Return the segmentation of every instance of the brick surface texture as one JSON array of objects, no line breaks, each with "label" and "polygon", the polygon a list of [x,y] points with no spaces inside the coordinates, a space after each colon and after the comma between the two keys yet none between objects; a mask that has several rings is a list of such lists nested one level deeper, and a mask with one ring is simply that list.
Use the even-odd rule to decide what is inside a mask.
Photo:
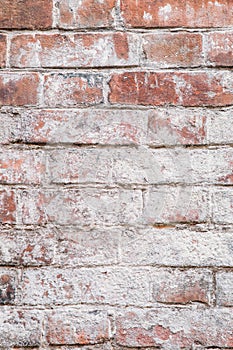
[{"label": "brick surface texture", "polygon": [[233,71],[233,0],[0,0],[0,350],[196,350],[233,349]]}]

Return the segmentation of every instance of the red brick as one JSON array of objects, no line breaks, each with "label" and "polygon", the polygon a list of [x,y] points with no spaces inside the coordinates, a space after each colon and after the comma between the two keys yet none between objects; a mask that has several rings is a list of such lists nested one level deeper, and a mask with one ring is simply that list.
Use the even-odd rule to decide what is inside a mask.
[{"label": "red brick", "polygon": [[[145,140],[147,129],[147,114],[143,111],[121,110],[120,111],[107,109],[102,110],[92,109],[60,110],[55,111],[51,110],[35,110],[23,111],[19,118],[22,122],[17,137],[25,142],[48,143],[100,144],[140,144]],[[8,119],[5,124],[9,125]]]},{"label": "red brick", "polygon": [[116,340],[119,345],[131,347],[161,346],[168,349],[183,348],[187,349],[195,343],[201,343],[208,347],[214,346],[225,347],[233,347],[233,341],[232,331],[233,323],[233,318],[231,310],[223,309],[219,309],[189,308],[185,309],[171,308],[162,308],[147,310],[136,310],[134,309],[120,312],[116,320],[117,324],[116,335]]},{"label": "red brick", "polygon": [[165,145],[177,145],[181,144],[186,145],[193,145],[203,144],[207,143],[207,120],[209,120],[209,112],[205,110],[201,110],[195,111],[187,109],[169,108],[164,109],[157,109],[149,112],[148,132],[147,141],[150,145],[156,145],[154,146]]},{"label": "red brick", "polygon": [[32,35],[18,35],[14,36],[11,43],[10,64],[13,67],[90,67],[113,66],[123,66],[139,64],[138,45],[138,41],[136,35],[117,32],[112,34],[97,33],[89,34],[56,34],[44,35],[40,34]]},{"label": "red brick", "polygon": [[61,311],[54,311],[48,312],[48,317],[46,331],[46,337],[49,344],[54,345],[75,345],[96,344],[104,342],[110,339],[110,323],[106,312],[93,309],[88,311],[87,308],[83,309],[76,309],[64,309]]},{"label": "red brick", "polygon": [[38,92],[39,78],[37,74],[33,73],[30,74],[28,73],[23,74],[11,72],[12,73],[0,73],[0,106],[5,105],[13,105],[17,106],[32,105],[36,105],[38,101]]},{"label": "red brick", "polygon": [[178,72],[169,73],[124,72],[113,75],[110,81],[110,90],[109,99],[111,103],[125,104],[130,105],[153,105],[158,106],[167,104],[189,106],[223,106],[233,104],[233,95],[231,87],[233,85],[231,72],[219,73],[216,74],[200,72],[196,73],[176,73]]},{"label": "red brick", "polygon": [[178,97],[175,90],[175,84],[170,73],[157,73],[131,72],[126,72],[124,73],[119,73],[113,75],[110,81],[110,90],[109,99],[111,103],[126,104],[156,105],[162,105],[167,103],[171,103],[176,104]]},{"label": "red brick", "polygon": [[14,223],[16,219],[16,200],[14,191],[6,189],[6,190],[1,189],[0,192],[0,223],[6,224],[7,223]]},{"label": "red brick", "polygon": [[156,67],[189,67],[201,65],[203,63],[202,52],[202,37],[200,34],[182,33],[161,33],[157,34],[147,34],[143,36],[143,50],[145,57],[145,64]]},{"label": "red brick", "polygon": [[144,0],[122,0],[121,5],[122,15],[127,26],[136,27],[193,27],[197,28],[212,27],[229,27],[233,25],[233,12],[231,0],[220,0],[216,1],[202,0],[197,1],[193,0],[182,1],[178,0],[162,0],[158,1]]},{"label": "red brick", "polygon": [[218,32],[220,33],[217,32],[213,33],[208,33],[206,39],[207,62],[207,63],[216,66],[232,66],[233,64],[233,33],[231,32],[223,32],[225,33]]},{"label": "red brick", "polygon": [[39,184],[44,177],[45,173],[45,157],[44,153],[39,151],[33,150],[26,150],[22,151],[16,150],[10,150],[0,149],[0,182],[9,184],[14,183],[24,183],[22,184],[30,183]]},{"label": "red brick", "polygon": [[183,270],[172,269],[166,270],[159,270],[152,271],[152,280],[151,284],[152,292],[152,300],[159,303],[163,303],[186,304],[192,302],[200,302],[208,304],[212,303],[213,293],[213,278],[212,274],[210,270],[197,270],[193,269]]},{"label": "red brick", "polygon": [[52,73],[45,75],[44,90],[44,102],[45,106],[53,107],[60,106],[71,106],[75,107],[77,105],[91,105],[100,104],[103,100],[103,94],[102,77],[99,75],[88,74],[74,73]]},{"label": "red brick", "polygon": [[53,262],[54,252],[54,248],[57,242],[55,233],[53,231],[55,230],[45,229],[34,230],[12,229],[13,230],[5,229],[6,230],[1,229],[0,236],[0,248],[1,252],[0,259],[0,265],[14,265],[35,266],[48,265]]},{"label": "red brick", "polygon": [[6,53],[7,49],[6,36],[1,34],[0,37],[0,67],[3,68],[6,66]]},{"label": "red brick", "polygon": [[[123,350],[122,348],[120,349],[119,348],[114,346],[114,349],[112,346],[111,341],[106,341],[103,343],[91,345],[81,345],[81,350]],[[65,350],[80,350],[80,346],[78,345],[67,345],[62,347]],[[52,347],[53,350],[61,350],[59,345],[55,346],[54,344]],[[142,349],[145,350],[155,350],[153,349]],[[16,349],[19,350],[25,350],[23,349]],[[36,349],[31,349],[34,350],[38,350]],[[130,350],[134,350],[136,349],[132,349]],[[211,349],[209,350],[213,350],[215,349]],[[127,350],[126,348],[125,350]],[[200,350],[202,350],[201,348]],[[228,350],[227,348],[226,350]]]},{"label": "red brick", "polygon": [[21,0],[0,0],[0,28],[3,29],[37,29],[46,29],[52,27],[52,0],[39,0],[35,1],[31,0],[24,0],[23,5]]},{"label": "red brick", "polygon": [[7,307],[9,308],[1,308],[0,329],[0,335],[1,333],[0,342],[0,346],[8,348],[9,347],[18,347],[22,346],[28,347],[39,346],[41,342],[42,332],[42,316],[40,311],[36,310],[26,310],[13,308]]},{"label": "red brick", "polygon": [[19,350],[31,349],[62,350],[101,350],[154,349],[175,350],[233,349],[233,276],[233,219],[233,125],[232,121],[233,91],[232,51],[233,43],[233,0],[39,0],[35,3],[30,0],[0,0],[0,170],[0,349]]},{"label": "red brick", "polygon": [[95,28],[112,27],[114,22],[114,18],[113,14],[115,7],[115,0],[105,0],[101,1],[95,0],[84,0],[77,2],[70,0],[61,0],[59,3],[59,15],[58,26],[61,28]]}]

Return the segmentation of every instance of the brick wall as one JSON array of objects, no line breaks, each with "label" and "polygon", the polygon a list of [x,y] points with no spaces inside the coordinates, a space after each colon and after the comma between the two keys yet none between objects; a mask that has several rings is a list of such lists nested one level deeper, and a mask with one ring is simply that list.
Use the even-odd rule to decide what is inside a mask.
[{"label": "brick wall", "polygon": [[233,122],[233,0],[36,0],[0,0],[0,154],[0,349],[86,350],[161,349],[169,350],[233,349]]}]

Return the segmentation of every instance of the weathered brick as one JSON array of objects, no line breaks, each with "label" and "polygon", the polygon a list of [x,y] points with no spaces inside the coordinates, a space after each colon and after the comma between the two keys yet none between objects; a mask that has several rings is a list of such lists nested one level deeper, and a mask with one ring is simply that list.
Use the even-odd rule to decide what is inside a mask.
[{"label": "weathered brick", "polygon": [[213,295],[213,278],[211,270],[199,270],[191,269],[185,270],[169,269],[165,270],[159,269],[152,272],[151,292],[152,290],[152,301],[160,303],[164,303],[185,304],[192,302],[200,302],[208,304],[212,303]]},{"label": "weathered brick", "polygon": [[208,27],[228,27],[232,26],[233,22],[232,16],[233,12],[231,5],[231,0],[222,0],[214,1],[202,0],[198,1],[192,0],[185,1],[173,0],[162,0],[158,1],[144,0],[122,0],[121,5],[122,15],[127,26],[136,27],[191,27],[201,28]]},{"label": "weathered brick", "polygon": [[[18,346],[16,347],[10,347],[12,348],[7,347],[7,349],[12,350],[17,350],[15,349],[20,350],[24,350],[28,348],[27,346],[25,347]],[[35,346],[31,347],[30,346],[30,350],[37,350],[38,348],[38,346],[33,347]],[[0,349],[5,349],[5,347],[4,347]]]},{"label": "weathered brick", "polygon": [[88,310],[87,308],[83,309],[76,309],[66,309],[48,312],[48,316],[46,332],[46,337],[49,344],[56,345],[73,345],[78,344],[82,345],[89,344],[96,344],[104,342],[110,339],[111,334],[110,323],[107,313],[104,311],[93,309]]},{"label": "weathered brick", "polygon": [[16,219],[16,202],[15,193],[13,190],[7,189],[0,189],[0,223],[6,224],[7,223],[15,223]]},{"label": "weathered brick", "polygon": [[22,296],[21,303],[29,305],[50,305],[54,304],[58,305],[63,304],[76,304],[81,302],[81,289],[82,281],[84,284],[83,288],[85,291],[85,283],[91,283],[82,278],[82,274],[77,271],[73,269],[66,270],[62,269],[55,269],[50,267],[47,269],[29,269],[25,270],[22,276],[21,283]]},{"label": "weathered brick", "polygon": [[[194,345],[194,350],[202,350],[206,349],[213,350],[220,350],[223,348],[215,347],[210,347],[212,348],[209,347],[207,348],[200,345],[201,346],[197,345],[195,347]],[[224,346],[224,350],[230,350],[233,348],[227,348],[229,347],[225,348]]]},{"label": "weathered brick", "polygon": [[6,53],[7,49],[6,45],[7,47],[6,40],[6,35],[1,34],[0,37],[0,67],[3,68],[5,67],[6,63]]},{"label": "weathered brick", "polygon": [[42,180],[45,174],[45,157],[44,153],[39,151],[33,150],[21,150],[5,149],[1,148],[0,151],[0,182],[9,184],[14,183],[21,183],[25,184],[30,183],[39,184]]},{"label": "weathered brick", "polygon": [[121,244],[122,260],[123,264],[149,265],[182,266],[222,266],[231,267],[233,263],[233,256],[232,251],[233,247],[232,228],[224,228],[214,229],[198,226],[193,228],[191,227],[183,229],[168,227],[139,229],[133,228],[126,228],[122,230]]},{"label": "weathered brick", "polygon": [[112,27],[114,23],[114,18],[115,0],[104,0],[100,2],[97,0],[83,0],[79,2],[75,2],[71,0],[60,0],[58,3],[58,9],[59,13],[58,26],[61,28],[97,28]]},{"label": "weathered brick", "polygon": [[[84,350],[119,350],[119,349],[112,345],[110,341],[109,342],[105,342],[100,344],[86,345],[80,345],[82,346],[81,349]],[[68,345],[64,346],[63,344],[63,349],[66,350],[79,350],[80,348],[80,346],[78,345]],[[52,348],[55,350],[60,350],[60,347],[58,346],[54,346],[53,344]],[[147,350],[154,350],[152,349],[144,349]],[[21,350],[20,348],[19,350]],[[132,350],[134,350],[133,348]]]},{"label": "weathered brick", "polygon": [[54,249],[57,243],[56,236],[53,232],[53,230],[45,229],[35,230],[12,229],[14,230],[4,229],[6,230],[0,229],[0,265],[32,265],[37,266],[44,265],[48,265],[52,263],[55,251]]},{"label": "weathered brick", "polygon": [[207,309],[201,308],[173,309],[168,307],[151,310],[125,310],[118,313],[116,335],[116,339],[118,344],[131,347],[135,346],[162,346],[166,348],[183,348],[188,349],[194,343],[199,343],[204,344],[209,347],[213,346],[226,347],[231,347],[233,343],[232,331],[233,319],[231,310],[223,309]]},{"label": "weathered brick", "polygon": [[152,111],[149,114],[148,131],[147,140],[148,144],[158,146],[182,144],[187,145],[205,144],[207,141],[207,121],[208,121],[210,112],[205,110],[201,110],[195,111],[189,109],[173,108],[168,108],[164,109],[160,108]]},{"label": "weathered brick", "polygon": [[[130,348],[122,346],[121,346],[114,343],[112,350],[126,350]],[[143,350],[158,350],[158,347],[144,347],[143,345]],[[136,347],[130,347],[131,350],[137,350],[140,348]]]},{"label": "weathered brick", "polygon": [[120,240],[120,231],[116,228],[96,228],[91,230],[76,228],[63,228],[58,231],[58,244],[55,256],[54,257],[54,262],[62,266],[66,265],[75,266],[105,265],[109,265],[117,263],[119,258],[118,256]]},{"label": "weathered brick", "polygon": [[0,0],[0,116],[0,315],[0,350],[44,349],[49,350],[120,350],[156,349],[175,350],[233,349],[233,320],[231,309],[233,305],[233,242],[232,199],[233,129],[231,121],[233,108],[232,38],[233,12],[230,0],[179,1],[175,0],[38,0],[35,5],[31,0]]},{"label": "weathered brick", "polygon": [[103,100],[103,95],[102,76],[88,73],[87,74],[77,73],[50,73],[44,75],[44,102],[45,106],[54,107],[61,106],[68,107],[74,107],[77,105],[91,105],[100,104]]},{"label": "weathered brick", "polygon": [[14,67],[76,67],[125,66],[130,65],[135,65],[139,64],[138,44],[138,39],[134,34],[117,32],[110,34],[99,33],[87,34],[56,34],[44,35],[40,34],[32,35],[18,35],[14,36],[11,42],[10,65]]},{"label": "weathered brick", "polygon": [[232,51],[233,45],[233,33],[231,32],[216,32],[214,33],[208,33],[206,37],[206,41],[205,48],[206,46],[207,63],[216,66],[232,66],[233,64],[233,55]]},{"label": "weathered brick", "polygon": [[[145,152],[143,158],[143,151],[141,158],[145,160],[138,166],[138,170],[144,168],[144,177],[148,183],[157,184],[166,183],[164,184],[177,183],[184,183],[189,184],[205,182],[209,181],[209,169],[206,164],[208,160],[209,154],[207,150],[191,149],[182,149],[178,148],[170,149],[162,148],[164,149],[151,149]],[[183,199],[188,199],[189,195],[183,194],[180,191],[176,192],[171,191],[175,194],[179,192],[178,197],[184,195]],[[188,192],[190,191],[187,188],[183,190]],[[167,193],[166,188],[165,191]]]},{"label": "weathered brick", "polygon": [[209,204],[208,191],[204,187],[186,186],[188,187],[178,186],[161,186],[152,188],[144,193],[144,208],[142,220],[143,222],[152,224],[159,223],[169,223],[178,222],[182,223],[189,222],[205,222],[208,218]]},{"label": "weathered brick", "polygon": [[[187,144],[187,145],[212,143],[221,144],[233,143],[231,125],[228,121],[231,115],[231,109],[228,111],[213,111],[185,109],[176,107],[178,108],[159,108],[155,110],[144,111],[130,110],[94,110],[93,116],[93,109],[77,110],[34,110],[32,109],[21,111],[14,117],[9,116],[4,113],[0,116],[2,124],[0,131],[0,141],[3,143],[20,140],[28,143],[56,143],[93,144],[118,144],[122,145],[137,144],[147,144],[157,146]],[[147,122],[149,119],[148,130],[147,134]]]},{"label": "weathered brick", "polygon": [[[155,149],[149,149],[145,147],[133,148],[122,148],[117,149],[109,148],[104,149],[100,148],[77,149],[61,150],[57,150],[51,153],[48,160],[49,176],[49,180],[53,183],[110,183],[129,184],[136,183],[140,184],[183,183],[194,183],[206,181],[211,179],[209,168],[206,164],[209,159],[209,152],[205,150]],[[215,171],[211,178],[217,177],[217,171]],[[94,168],[92,164],[97,164]],[[212,166],[216,166],[214,162]]]},{"label": "weathered brick", "polygon": [[170,67],[189,67],[198,66],[203,63],[202,52],[202,37],[200,34],[184,33],[159,33],[157,34],[147,34],[143,36],[143,50],[145,57],[145,61],[144,65],[149,65],[156,68],[159,67],[163,68]]},{"label": "weathered brick", "polygon": [[103,189],[93,188],[86,188],[78,190],[74,189],[50,190],[45,191],[33,189],[19,191],[18,219],[18,223],[31,224],[56,223],[64,225],[69,224],[83,225],[96,224],[107,224],[134,223],[139,219],[142,209],[142,198],[140,190]]},{"label": "weathered brick", "polygon": [[227,188],[222,187],[218,188],[219,187],[216,187],[212,189],[212,218],[213,222],[218,223],[232,223],[233,205],[233,189],[230,187],[225,187]]},{"label": "weathered brick", "polygon": [[52,27],[52,0],[37,0],[36,2],[32,0],[24,0],[24,4],[19,0],[0,0],[0,29],[46,29]]},{"label": "weathered brick", "polygon": [[232,115],[232,108],[228,109],[230,110],[222,111],[216,111],[212,113],[211,117],[208,121],[208,142],[214,144],[232,144],[233,142],[233,127],[232,123],[228,123]]},{"label": "weathered brick", "polygon": [[[50,156],[48,162],[49,172],[49,178],[52,183],[82,183],[95,182],[100,183],[111,182],[112,162],[112,149],[107,150],[101,149],[92,148],[86,149],[82,148],[80,149],[58,150],[52,152]],[[96,164],[95,168],[92,164]]]},{"label": "weathered brick", "polygon": [[28,347],[39,346],[41,342],[42,330],[42,316],[40,311],[7,308],[1,308],[0,329],[0,335],[1,333],[0,342],[0,346],[5,347],[3,348],[26,346],[24,347]]},{"label": "weathered brick", "polygon": [[5,105],[13,105],[17,106],[32,105],[36,105],[38,102],[38,93],[39,79],[38,74],[34,73],[25,73],[23,74],[11,72],[12,73],[0,73],[0,106]]},{"label": "weathered brick", "polygon": [[99,110],[88,109],[80,110],[59,110],[55,111],[49,110],[34,110],[24,111],[21,116],[22,124],[20,130],[21,134],[19,138],[26,142],[47,143],[66,143],[89,144],[139,144],[144,142],[147,131],[147,114],[143,111],[121,110]]},{"label": "weathered brick", "polygon": [[225,306],[233,306],[233,275],[231,271],[221,271],[223,272],[218,272],[216,275],[216,301],[218,305]]},{"label": "weathered brick", "polygon": [[20,132],[20,126],[19,117],[18,119],[6,113],[0,113],[0,120],[1,124],[0,133],[0,144],[8,144],[17,140],[19,136]]},{"label": "weathered brick", "polygon": [[232,76],[231,72],[220,73],[192,72],[187,73],[183,72],[164,73],[164,72],[153,73],[149,72],[125,72],[112,75],[109,85],[110,87],[109,100],[112,104],[141,105],[150,105],[161,106],[167,104],[189,106],[223,106],[233,104],[232,81]]},{"label": "weathered brick", "polygon": [[[233,162],[233,151],[231,147],[214,147],[207,149],[182,149],[178,148],[170,149],[145,149],[129,150],[123,149],[108,154],[108,160],[112,156],[114,165],[109,167],[113,177],[112,181],[119,182],[143,183],[144,182],[152,184],[171,183],[186,183],[188,184],[205,182],[215,184],[231,184],[233,180],[232,166]],[[72,170],[78,174],[78,166],[81,172],[82,167],[76,156],[77,171],[74,163],[69,170],[69,162],[64,160],[72,158],[64,153],[63,162],[59,160],[59,156],[54,157],[60,166],[66,167],[70,176],[67,182],[72,182]],[[57,178],[65,182],[61,172],[57,174]],[[105,159],[100,156],[96,154],[96,158],[100,160]],[[106,175],[105,181],[107,182],[112,179]],[[96,167],[96,171],[95,182],[99,171]],[[127,174],[123,171],[128,168]],[[107,163],[101,163],[103,164],[107,167]],[[91,159],[91,153],[89,158]]]},{"label": "weathered brick", "polygon": [[109,85],[110,86],[109,101],[112,103],[125,104],[129,104],[154,105],[162,105],[168,103],[176,104],[178,97],[175,90],[175,83],[173,77],[170,73],[157,73],[131,72],[127,72],[123,73],[115,73],[111,78]]},{"label": "weathered brick", "polygon": [[17,271],[12,269],[0,268],[0,304],[14,304],[17,292],[18,284],[18,278]]},{"label": "weathered brick", "polygon": [[149,301],[149,273],[148,269],[106,268],[100,268],[76,269],[78,268],[66,269],[62,268],[28,269],[23,273],[21,286],[22,292],[22,303],[33,305],[70,304],[87,303],[121,305],[146,305]]},{"label": "weathered brick", "polygon": [[233,150],[231,147],[227,147],[221,148],[217,147],[219,148],[209,150],[208,161],[207,165],[209,168],[209,181],[213,183],[229,184],[233,184],[233,172],[232,168],[233,162]]}]

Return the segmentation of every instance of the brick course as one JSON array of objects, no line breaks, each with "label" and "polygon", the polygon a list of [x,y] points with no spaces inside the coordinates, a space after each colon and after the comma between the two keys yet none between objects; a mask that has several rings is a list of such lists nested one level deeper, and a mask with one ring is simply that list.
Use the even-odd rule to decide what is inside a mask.
[{"label": "brick course", "polygon": [[233,121],[233,9],[231,0],[200,1],[162,0],[0,0],[0,297],[0,350],[180,350],[233,349],[233,291],[233,189]]}]

